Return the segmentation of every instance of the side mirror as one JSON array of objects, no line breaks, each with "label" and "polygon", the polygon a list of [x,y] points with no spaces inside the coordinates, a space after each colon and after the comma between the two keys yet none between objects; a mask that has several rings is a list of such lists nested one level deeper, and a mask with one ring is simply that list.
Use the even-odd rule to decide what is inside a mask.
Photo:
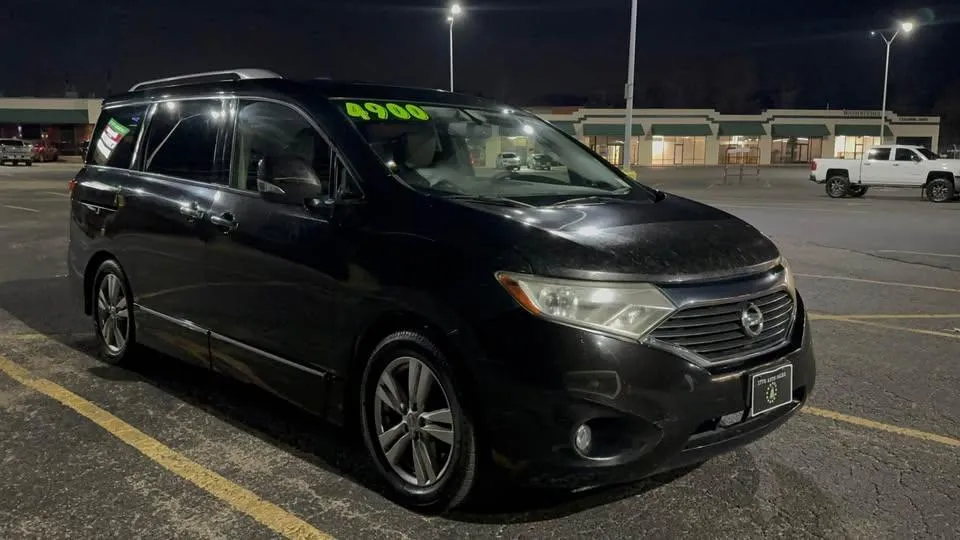
[{"label": "side mirror", "polygon": [[258,160],[256,173],[257,187],[258,191],[264,199],[274,202],[285,202],[286,192],[279,186],[273,183],[274,179],[274,161],[268,157],[264,157]]},{"label": "side mirror", "polygon": [[[310,174],[312,174],[308,165],[298,160],[278,161],[269,157],[263,157],[258,161],[256,178],[258,191],[265,200],[277,203],[312,207],[321,206],[316,202],[324,199],[323,188],[319,183],[311,182]],[[293,176],[288,176],[284,174],[277,176],[277,169],[297,173]]]}]

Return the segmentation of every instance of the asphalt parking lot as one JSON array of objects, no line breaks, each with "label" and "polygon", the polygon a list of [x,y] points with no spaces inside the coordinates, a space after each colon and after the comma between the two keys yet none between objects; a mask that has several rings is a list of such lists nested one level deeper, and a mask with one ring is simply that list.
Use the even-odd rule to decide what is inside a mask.
[{"label": "asphalt parking lot", "polygon": [[806,170],[787,168],[724,184],[715,169],[642,171],[640,178],[665,190],[709,202],[746,219],[775,240],[790,259],[813,322],[819,381],[807,408],[768,437],[693,469],[622,487],[570,496],[534,496],[507,488],[500,497],[447,516],[424,516],[401,509],[383,497],[361,450],[339,432],[265,394],[151,354],[129,369],[112,368],[92,359],[93,336],[65,284],[67,182],[78,166],[56,163],[0,170],[0,538],[414,538],[767,538],[771,537],[956,538],[960,533],[960,219],[960,202],[938,205],[921,200],[917,192],[875,190],[862,199],[827,199],[822,187],[805,181]]}]

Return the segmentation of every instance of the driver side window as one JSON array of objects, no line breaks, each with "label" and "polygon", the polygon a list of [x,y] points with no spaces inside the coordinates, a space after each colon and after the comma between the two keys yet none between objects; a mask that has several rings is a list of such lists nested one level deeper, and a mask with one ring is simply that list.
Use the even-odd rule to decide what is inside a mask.
[{"label": "driver side window", "polygon": [[332,171],[332,150],[324,139],[298,111],[279,103],[245,100],[240,100],[233,144],[233,160],[230,187],[258,192],[258,172],[269,168],[271,183],[286,191],[294,191],[307,193],[318,198],[329,195]]}]

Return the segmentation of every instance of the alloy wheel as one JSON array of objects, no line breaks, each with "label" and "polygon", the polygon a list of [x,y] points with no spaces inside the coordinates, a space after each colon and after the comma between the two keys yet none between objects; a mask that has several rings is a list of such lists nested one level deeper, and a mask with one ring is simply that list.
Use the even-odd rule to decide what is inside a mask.
[{"label": "alloy wheel", "polygon": [[830,188],[831,194],[837,197],[842,197],[844,194],[846,188],[841,181],[832,181]]},{"label": "alloy wheel", "polygon": [[938,183],[931,186],[931,199],[938,202],[946,200],[948,191],[947,186],[941,183]]},{"label": "alloy wheel", "polygon": [[129,335],[130,326],[128,301],[125,295],[123,287],[118,276],[108,272],[101,281],[97,295],[97,326],[104,343],[111,354],[116,355],[122,353],[126,346]]},{"label": "alloy wheel", "polygon": [[423,362],[410,356],[402,356],[391,361],[382,372],[378,380],[373,404],[374,424],[381,452],[393,471],[405,482],[416,488],[428,488],[441,481],[449,468],[453,456],[454,428],[450,402],[445,391],[434,372]]}]

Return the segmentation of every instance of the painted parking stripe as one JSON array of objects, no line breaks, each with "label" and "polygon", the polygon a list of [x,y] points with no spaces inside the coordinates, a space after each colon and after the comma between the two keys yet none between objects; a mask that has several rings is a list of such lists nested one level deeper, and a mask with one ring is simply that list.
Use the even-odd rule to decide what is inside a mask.
[{"label": "painted parking stripe", "polygon": [[818,279],[837,280],[889,286],[913,288],[945,292],[960,293],[960,289],[953,288],[932,286],[908,283],[882,281],[842,276],[812,274],[800,273],[795,273],[794,276]]},{"label": "painted parking stripe", "polygon": [[850,318],[822,316],[820,317],[811,317],[811,320],[826,320],[837,321],[876,328],[933,336],[948,338],[949,339],[960,340],[960,333],[951,333],[939,331],[922,329],[882,323],[864,320],[859,320]]},{"label": "painted parking stripe", "polygon": [[112,435],[137,450],[162,467],[188,481],[276,532],[284,538],[300,540],[324,540],[333,538],[305,521],[276,505],[261,498],[251,491],[238,485],[182,455],[91,402],[51,381],[33,376],[29,371],[0,355],[0,371],[19,383],[57,401],[98,425]]},{"label": "painted parking stripe", "polygon": [[39,213],[39,210],[34,209],[30,208],[12,205],[8,205],[4,204],[5,205],[0,205],[6,208],[36,213]]},{"label": "painted parking stripe", "polygon": [[955,258],[960,258],[960,255],[954,254],[947,254],[939,253],[925,252],[902,250],[876,250],[877,253],[893,253],[906,254],[928,256],[936,257]]},{"label": "painted parking stripe", "polygon": [[950,437],[880,422],[820,408],[807,406],[802,409],[802,412],[836,421],[913,438],[925,441],[937,443],[953,447],[960,447],[960,440]]}]

